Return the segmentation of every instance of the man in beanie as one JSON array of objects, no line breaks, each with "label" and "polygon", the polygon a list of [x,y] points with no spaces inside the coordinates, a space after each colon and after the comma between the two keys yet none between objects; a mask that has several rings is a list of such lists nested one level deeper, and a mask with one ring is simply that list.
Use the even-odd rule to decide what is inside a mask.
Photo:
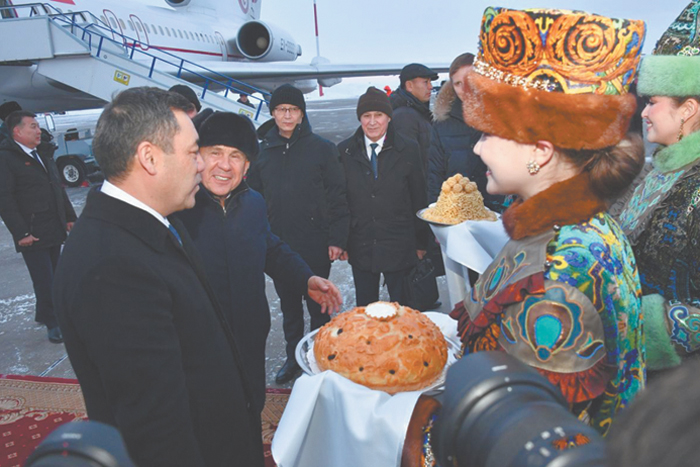
[{"label": "man in beanie", "polygon": [[[306,106],[302,92],[290,85],[283,85],[276,89],[270,98],[270,108],[275,122],[262,137],[261,153],[252,166],[248,179],[251,188],[261,193],[267,202],[268,214],[272,232],[278,236],[303,258],[315,275],[328,278],[332,261],[339,259],[345,248],[349,225],[349,216],[345,194],[345,181],[335,145],[313,133],[306,115]],[[304,334],[303,297],[310,316],[311,331],[330,321],[330,315],[322,313],[321,307],[306,293],[301,293],[295,283],[278,277],[274,282],[280,300],[286,344],[287,360],[275,377],[278,384],[289,382],[301,372],[294,355],[296,346]]]},{"label": "man in beanie", "polygon": [[387,286],[391,301],[403,303],[402,284],[404,277],[424,254],[427,246],[428,225],[417,218],[415,213],[426,206],[426,189],[418,144],[396,133],[392,120],[393,111],[385,92],[371,86],[358,100],[357,115],[361,125],[353,136],[337,145],[347,181],[347,196],[351,219],[351,225],[346,256],[352,266],[357,306],[364,306],[379,299],[380,273]]},{"label": "man in beanie", "polygon": [[420,148],[424,173],[427,174],[428,158],[432,125],[432,117],[429,105],[432,91],[432,81],[438,80],[438,74],[422,64],[412,63],[404,67],[400,74],[400,87],[390,95],[390,101],[394,112],[393,121],[396,131],[417,142]]},{"label": "man in beanie", "polygon": [[314,275],[302,258],[271,232],[264,200],[261,195],[248,187],[244,177],[251,163],[257,157],[259,149],[254,127],[247,117],[231,113],[216,112],[203,123],[199,133],[201,154],[204,161],[201,187],[195,198],[195,208],[178,213],[200,253],[209,280],[236,338],[244,367],[251,383],[256,414],[261,414],[265,400],[265,346],[270,327],[270,314],[265,292],[265,273],[275,280],[284,279],[300,295],[307,294],[320,304],[324,312],[337,311],[341,301],[339,290],[326,279]]}]

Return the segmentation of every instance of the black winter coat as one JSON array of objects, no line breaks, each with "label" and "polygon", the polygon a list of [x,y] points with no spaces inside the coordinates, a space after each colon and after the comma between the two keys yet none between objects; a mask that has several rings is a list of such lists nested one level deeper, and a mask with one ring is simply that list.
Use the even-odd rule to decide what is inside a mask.
[{"label": "black winter coat", "polygon": [[358,269],[375,273],[400,271],[412,267],[417,261],[416,250],[425,250],[427,246],[428,224],[416,218],[416,212],[426,206],[425,186],[418,146],[413,142],[397,134],[390,122],[384,146],[378,156],[378,177],[375,181],[364,143],[364,135],[361,126],[352,137],[342,142],[338,146],[347,181],[347,194],[351,217],[351,224],[348,245],[349,262]]},{"label": "black winter coat", "polygon": [[263,195],[267,204],[269,221],[272,231],[290,246],[292,250],[300,254],[312,270],[327,268],[329,263],[328,246],[335,246],[345,249],[348,234],[349,216],[345,191],[345,181],[335,144],[313,133],[306,115],[301,124],[296,127],[290,139],[280,137],[277,126],[273,125],[263,139],[259,156],[252,165],[247,178],[249,186]]},{"label": "black winter coat", "polygon": [[267,217],[265,202],[260,194],[249,188],[243,181],[231,194],[225,204],[225,208],[201,185],[196,197],[196,204],[194,208],[175,214],[183,223],[198,249],[209,280],[237,340],[243,359],[243,364],[250,378],[256,410],[262,411],[265,400],[265,356],[266,340],[270,327],[270,314],[265,291],[265,273],[274,279],[283,279],[297,289],[300,295],[306,293],[309,279],[313,274],[302,258],[271,232]]},{"label": "black winter coat", "polygon": [[486,174],[487,168],[479,156],[474,153],[474,147],[481,137],[481,132],[470,127],[463,120],[462,103],[457,97],[451,84],[446,83],[442,88],[436,100],[433,113],[435,122],[433,126],[429,155],[428,184],[428,203],[436,202],[441,190],[442,183],[448,178],[458,173],[462,174],[477,184],[479,190],[483,196],[485,205],[493,211],[502,212],[505,197],[500,195],[491,195],[486,191],[487,179]]},{"label": "black winter coat", "polygon": [[65,246],[57,268],[54,284],[54,303],[70,360],[80,383],[89,418],[118,427],[135,462],[139,466],[215,467],[239,465],[263,467],[260,418],[253,412],[238,352],[214,293],[208,282],[197,251],[186,230],[177,219],[170,219],[182,239],[182,246],[168,229],[149,213],[93,189]]},{"label": "black winter coat", "polygon": [[432,117],[428,103],[422,103],[406,90],[400,88],[393,92],[389,97],[393,110],[392,122],[397,132],[410,139],[418,143],[423,164],[422,167],[424,174],[427,174],[428,162],[428,155],[430,144],[432,125]]},{"label": "black winter coat", "polygon": [[[12,235],[17,252],[26,251],[50,247],[62,244],[66,238],[66,223],[76,221],[76,214],[64,189],[61,184],[59,174],[54,160],[39,153],[47,171],[37,161],[27,154],[9,137],[0,142],[0,216]],[[27,247],[20,247],[18,242],[29,233],[40,240]]]}]

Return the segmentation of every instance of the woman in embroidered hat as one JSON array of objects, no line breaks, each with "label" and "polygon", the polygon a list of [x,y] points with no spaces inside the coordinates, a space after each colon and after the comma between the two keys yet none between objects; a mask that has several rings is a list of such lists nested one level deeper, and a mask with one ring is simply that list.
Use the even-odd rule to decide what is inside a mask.
[{"label": "woman in embroidered hat", "polygon": [[645,119],[648,141],[659,145],[652,158],[652,169],[635,189],[620,216],[620,224],[631,240],[639,269],[643,295],[642,306],[645,322],[648,369],[659,370],[679,365],[682,359],[700,348],[700,215],[700,87],[700,33],[697,29],[700,1],[696,0],[689,4],[656,44],[653,54],[644,58],[640,66],[638,89],[640,94],[648,98],[648,103],[641,116]]},{"label": "woman in embroidered hat", "polygon": [[605,435],[614,416],[646,385],[639,282],[631,247],[622,231],[606,212],[606,200],[628,187],[643,165],[642,140],[625,135],[636,105],[634,97],[626,92],[634,77],[645,32],[645,23],[570,11],[486,9],[480,33],[480,49],[471,72],[467,74],[463,98],[465,123],[484,133],[474,149],[487,166],[488,193],[517,196],[515,203],[503,213],[502,219],[510,240],[473,287],[472,294],[453,310],[465,354],[487,350],[506,351],[537,370],[563,393],[573,412]]}]

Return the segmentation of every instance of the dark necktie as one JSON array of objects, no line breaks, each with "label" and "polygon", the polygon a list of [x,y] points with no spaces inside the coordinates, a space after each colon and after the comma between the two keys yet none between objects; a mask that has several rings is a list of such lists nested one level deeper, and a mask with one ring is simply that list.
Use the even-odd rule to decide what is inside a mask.
[{"label": "dark necktie", "polygon": [[171,225],[168,226],[168,227],[172,234],[173,234],[180,244],[181,245],[182,245],[182,241],[180,236],[176,229]]},{"label": "dark necktie", "polygon": [[39,155],[36,150],[32,150],[31,153],[32,157],[46,170],[46,169]]},{"label": "dark necktie", "polygon": [[378,177],[378,170],[377,157],[376,148],[378,147],[378,143],[372,143],[370,144],[371,150],[371,161],[374,177],[376,180]]}]

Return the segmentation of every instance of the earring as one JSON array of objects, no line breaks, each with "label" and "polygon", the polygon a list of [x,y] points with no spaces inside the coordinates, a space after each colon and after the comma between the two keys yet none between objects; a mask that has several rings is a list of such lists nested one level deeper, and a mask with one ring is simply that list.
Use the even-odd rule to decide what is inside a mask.
[{"label": "earring", "polygon": [[677,137],[677,141],[681,141],[683,138],[683,126],[685,122],[685,121],[682,117],[679,132]]},{"label": "earring", "polygon": [[526,165],[528,171],[530,175],[534,175],[538,173],[540,169],[541,168],[539,164],[533,160],[530,160]]}]

